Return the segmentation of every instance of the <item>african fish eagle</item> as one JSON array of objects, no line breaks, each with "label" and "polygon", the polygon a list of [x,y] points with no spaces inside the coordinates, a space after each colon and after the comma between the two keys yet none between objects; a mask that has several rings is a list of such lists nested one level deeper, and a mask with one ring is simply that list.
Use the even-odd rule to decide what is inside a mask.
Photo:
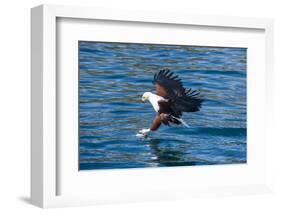
[{"label": "african fish eagle", "polygon": [[187,89],[183,87],[182,83],[180,78],[168,69],[164,69],[155,74],[152,82],[156,88],[156,94],[149,92],[145,92],[142,97],[143,102],[147,100],[151,103],[154,109],[157,113],[149,129],[143,129],[139,131],[142,135],[147,135],[151,131],[156,131],[160,126],[162,122],[164,125],[177,124],[185,124],[181,117],[184,112],[195,112],[200,110],[201,104],[203,100],[198,90]]}]

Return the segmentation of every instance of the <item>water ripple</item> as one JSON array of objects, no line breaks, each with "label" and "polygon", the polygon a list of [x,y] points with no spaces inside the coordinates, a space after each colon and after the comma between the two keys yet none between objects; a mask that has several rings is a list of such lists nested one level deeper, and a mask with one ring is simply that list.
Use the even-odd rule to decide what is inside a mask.
[{"label": "water ripple", "polygon": [[[166,45],[133,44],[96,42],[80,42],[79,54],[80,60],[80,84],[79,88],[80,96],[79,110],[80,120],[80,169],[102,169],[148,167],[178,166],[225,164],[246,162],[246,138],[247,134],[246,123],[246,48],[225,48]],[[153,132],[148,138],[142,139],[135,136],[138,130],[149,127],[155,113],[149,103],[142,103],[140,99],[144,91],[154,91],[154,87],[151,82],[154,73],[163,68],[168,68],[176,72],[182,79],[184,86],[199,89],[204,96],[205,101],[200,112],[184,114],[183,119],[189,124],[191,128],[162,126],[157,132]]]}]

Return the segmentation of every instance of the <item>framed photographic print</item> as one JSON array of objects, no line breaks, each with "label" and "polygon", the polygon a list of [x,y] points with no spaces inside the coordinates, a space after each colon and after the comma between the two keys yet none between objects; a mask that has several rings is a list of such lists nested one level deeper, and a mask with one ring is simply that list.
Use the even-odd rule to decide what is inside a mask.
[{"label": "framed photographic print", "polygon": [[32,9],[32,130],[31,195],[32,203],[41,207],[51,207],[123,202],[135,202],[147,200],[160,200],[204,196],[261,193],[270,191],[270,173],[265,148],[269,146],[272,114],[264,109],[272,107],[271,91],[273,74],[272,52],[273,42],[272,34],[273,26],[271,19],[205,16],[181,14],[167,14],[138,11],[104,10],[92,8],[44,5]]}]

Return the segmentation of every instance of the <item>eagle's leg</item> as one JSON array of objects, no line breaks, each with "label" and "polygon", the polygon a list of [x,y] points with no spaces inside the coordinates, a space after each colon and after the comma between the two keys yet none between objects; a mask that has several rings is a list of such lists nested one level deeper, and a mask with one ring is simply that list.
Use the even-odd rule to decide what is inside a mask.
[{"label": "eagle's leg", "polygon": [[161,118],[159,114],[157,114],[152,123],[150,128],[148,129],[143,129],[138,132],[142,134],[145,136],[151,131],[155,131],[160,127],[161,123]]},{"label": "eagle's leg", "polygon": [[148,129],[143,129],[138,132],[142,134],[142,135],[146,135],[151,131],[149,127]]},{"label": "eagle's leg", "polygon": [[150,129],[151,131],[155,131],[160,127],[161,123],[161,116],[158,114],[157,114],[154,119],[151,125]]}]

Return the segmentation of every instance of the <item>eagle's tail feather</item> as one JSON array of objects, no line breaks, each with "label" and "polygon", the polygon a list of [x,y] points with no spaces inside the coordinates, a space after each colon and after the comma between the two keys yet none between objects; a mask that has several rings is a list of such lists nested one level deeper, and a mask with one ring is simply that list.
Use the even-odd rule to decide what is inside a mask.
[{"label": "eagle's tail feather", "polygon": [[189,128],[190,127],[183,119],[175,117],[176,116],[171,116],[178,121],[186,127]]}]

